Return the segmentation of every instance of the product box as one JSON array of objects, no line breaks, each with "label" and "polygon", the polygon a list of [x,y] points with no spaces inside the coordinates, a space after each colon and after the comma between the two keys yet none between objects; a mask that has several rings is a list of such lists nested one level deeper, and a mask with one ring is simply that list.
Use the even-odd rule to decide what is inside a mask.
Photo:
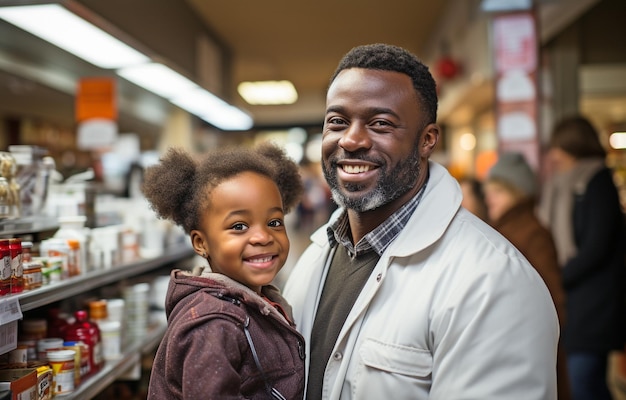
[{"label": "product box", "polygon": [[52,368],[48,365],[43,365],[35,369],[37,372],[38,385],[37,383],[38,391],[38,400],[50,400],[52,397],[52,391],[53,373]]},{"label": "product box", "polygon": [[25,368],[23,369],[12,369],[0,370],[0,391],[7,390],[11,390],[12,394],[12,400],[38,400],[38,385],[37,370],[34,368]]}]

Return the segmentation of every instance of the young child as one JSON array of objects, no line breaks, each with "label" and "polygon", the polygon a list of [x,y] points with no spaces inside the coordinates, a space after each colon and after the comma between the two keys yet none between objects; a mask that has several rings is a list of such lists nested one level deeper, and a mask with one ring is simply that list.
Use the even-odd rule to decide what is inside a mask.
[{"label": "young child", "polygon": [[291,317],[291,309],[277,289],[269,284],[287,260],[289,244],[283,216],[294,207],[302,193],[302,185],[297,165],[287,157],[283,150],[268,142],[254,148],[240,148],[215,151],[199,162],[181,149],[170,149],[158,164],[147,169],[143,186],[144,194],[159,217],[170,219],[188,233],[195,251],[208,261],[211,272],[172,270],[166,301],[168,328],[156,354],[150,378],[148,399],[303,399],[305,375],[304,339],[296,330]]}]

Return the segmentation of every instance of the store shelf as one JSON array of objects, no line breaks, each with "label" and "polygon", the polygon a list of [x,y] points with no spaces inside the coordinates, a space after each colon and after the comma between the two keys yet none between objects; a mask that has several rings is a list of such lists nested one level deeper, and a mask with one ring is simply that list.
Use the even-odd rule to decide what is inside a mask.
[{"label": "store shelf", "polygon": [[56,230],[60,227],[56,218],[36,216],[38,217],[28,217],[17,219],[0,219],[0,237],[8,237],[14,235],[20,235],[26,233],[44,232]]},{"label": "store shelf", "polygon": [[166,325],[158,325],[149,329],[144,340],[135,342],[126,348],[122,356],[119,360],[111,361],[107,362],[102,370],[96,374],[80,384],[80,386],[71,393],[64,395],[58,395],[53,398],[56,400],[68,400],[72,399],[81,400],[91,399],[100,393],[117,379],[125,374],[140,362],[142,355],[152,351],[158,346],[166,330]]},{"label": "store shelf", "polygon": [[193,249],[189,247],[182,247],[182,248],[166,250],[163,255],[153,259],[143,260],[127,264],[117,266],[107,269],[89,272],[84,275],[73,277],[18,294],[14,295],[6,296],[7,300],[15,295],[19,300],[21,311],[28,311],[87,291],[96,288],[147,272],[164,266],[171,263],[193,256]]},{"label": "store shelf", "polygon": [[[162,255],[148,259],[143,259],[106,269],[89,272],[83,275],[74,277],[20,293],[0,297],[0,326],[22,317],[22,312],[36,309],[100,287],[116,283],[128,278],[139,277],[144,274],[192,257],[195,253],[189,245],[166,249]],[[123,350],[122,357],[117,360],[107,362],[101,371],[89,378],[70,394],[55,396],[55,399],[76,399],[84,400],[94,398],[116,380],[124,377],[141,363],[142,355],[152,352],[159,344],[167,327],[162,320],[160,324],[154,324],[148,331],[145,337],[126,346]],[[0,237],[9,237],[30,234],[35,235],[58,230],[57,220],[43,217],[15,220],[0,220]]]}]

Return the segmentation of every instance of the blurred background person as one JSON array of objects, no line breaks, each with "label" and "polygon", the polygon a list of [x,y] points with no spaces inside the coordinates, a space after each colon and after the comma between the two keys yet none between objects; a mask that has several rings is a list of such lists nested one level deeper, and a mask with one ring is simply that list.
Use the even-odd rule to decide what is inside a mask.
[{"label": "blurred background person", "polygon": [[477,178],[470,176],[466,176],[459,179],[459,183],[461,187],[463,197],[462,200],[461,205],[468,210],[486,222],[487,219],[487,210],[483,191],[482,182]]},{"label": "blurred background person", "polygon": [[557,248],[558,259],[562,268],[562,280],[567,298],[566,305],[567,319],[561,336],[565,347],[573,399],[611,399],[607,384],[607,365],[610,352],[614,350],[623,350],[626,341],[625,278],[625,238],[624,217],[611,171],[605,164],[606,153],[599,139],[598,133],[586,118],[575,116],[561,120],[553,129],[547,155],[550,168],[554,172],[544,187],[539,215],[544,224],[552,230]]},{"label": "blurred background person", "polygon": [[[521,153],[503,153],[490,170],[484,183],[485,199],[489,223],[512,243],[528,260],[541,276],[549,290],[555,305],[561,327],[565,320],[565,296],[561,281],[561,271],[558,263],[557,252],[551,232],[542,225],[536,214],[536,208],[539,185],[537,177]],[[566,368],[564,351],[559,347],[558,352],[557,379],[559,400],[570,399],[568,380]]]}]

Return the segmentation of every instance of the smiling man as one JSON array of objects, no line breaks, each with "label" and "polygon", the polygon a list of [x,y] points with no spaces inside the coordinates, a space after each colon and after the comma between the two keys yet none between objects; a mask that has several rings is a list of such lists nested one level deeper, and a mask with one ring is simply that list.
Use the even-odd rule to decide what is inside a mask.
[{"label": "smiling man", "polygon": [[550,295],[536,271],[508,241],[460,205],[462,196],[458,183],[442,166],[429,160],[441,131],[436,123],[437,99],[435,82],[428,70],[414,55],[396,46],[377,44],[356,47],[345,55],[333,76],[328,91],[322,143],[323,172],[339,207],[327,224],[312,235],[312,241],[289,277],[284,294],[293,306],[297,326],[307,340],[307,399],[555,399],[558,320]]}]

